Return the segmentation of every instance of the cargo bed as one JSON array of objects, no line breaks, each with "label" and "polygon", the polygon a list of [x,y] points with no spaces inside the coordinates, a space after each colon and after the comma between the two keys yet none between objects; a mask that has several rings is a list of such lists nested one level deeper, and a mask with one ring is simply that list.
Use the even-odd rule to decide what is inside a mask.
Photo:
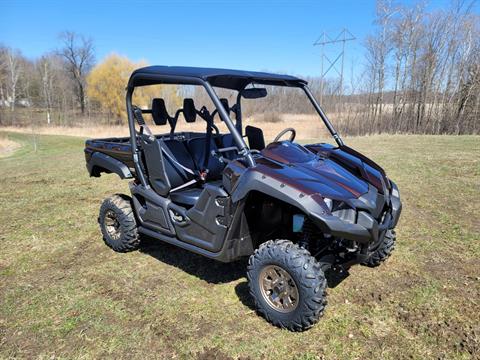
[{"label": "cargo bed", "polygon": [[[86,140],[84,152],[86,159],[86,165],[89,172],[90,176],[98,177],[103,173],[117,173],[122,178],[133,178],[135,171],[130,140],[130,137],[113,137],[109,138],[91,139]],[[190,132],[180,132],[175,134],[175,140],[184,141],[198,137],[204,137],[206,133]],[[170,138],[170,134],[157,134],[155,138]]]}]

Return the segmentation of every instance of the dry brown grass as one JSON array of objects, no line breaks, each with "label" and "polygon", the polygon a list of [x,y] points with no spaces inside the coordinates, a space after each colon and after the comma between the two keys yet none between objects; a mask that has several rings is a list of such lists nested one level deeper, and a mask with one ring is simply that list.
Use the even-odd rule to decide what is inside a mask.
[{"label": "dry brown grass", "polygon": [[[51,126],[36,127],[33,131],[37,134],[46,135],[57,135],[74,136],[87,138],[94,137],[115,137],[128,136],[128,126],[98,126],[77,126],[73,127]],[[33,133],[32,128],[30,127],[18,127],[8,126],[6,127],[0,127],[1,130],[9,132],[26,133]]]},{"label": "dry brown grass", "polygon": [[[297,140],[316,139],[321,139],[325,140],[329,135],[323,123],[318,116],[314,115],[296,114],[279,114],[276,122],[268,122],[264,121],[263,115],[255,115],[248,118],[244,121],[244,125],[249,125],[259,127],[263,129],[266,141],[272,141],[279,132],[288,127],[293,127],[297,132]],[[116,137],[127,136],[129,134],[127,125],[123,126],[107,126],[103,125],[95,126],[78,126],[74,127],[46,126],[35,128],[35,133],[45,135],[59,135],[76,136],[86,138]],[[206,123],[198,119],[195,123],[187,123],[180,117],[175,131],[193,131],[200,132],[205,131]],[[31,127],[1,127],[2,130],[11,132],[32,133]],[[215,123],[219,130],[224,133],[228,131],[225,123],[217,120]],[[167,126],[159,127],[152,125],[152,130],[156,133],[168,132]]]},{"label": "dry brown grass", "polygon": [[290,127],[294,128],[297,131],[297,140],[308,140],[315,139],[323,140],[327,139],[329,135],[328,132],[320,118],[316,115],[298,114],[280,114],[280,121],[273,123],[267,123],[263,121],[261,116],[252,116],[245,121],[245,125],[250,125],[262,128],[266,140],[273,140],[278,133],[284,129]]},{"label": "dry brown grass", "polygon": [[0,134],[0,157],[4,157],[8,156],[13,153],[16,149],[20,147],[20,144],[16,142],[11,140],[4,134]]}]

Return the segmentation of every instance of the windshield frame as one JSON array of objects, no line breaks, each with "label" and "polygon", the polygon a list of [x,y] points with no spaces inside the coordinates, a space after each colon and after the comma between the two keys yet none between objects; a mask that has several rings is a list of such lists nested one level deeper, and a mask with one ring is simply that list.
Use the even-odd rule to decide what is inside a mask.
[{"label": "windshield frame", "polygon": [[[344,146],[344,142],[335,128],[327,116],[311,91],[307,84],[303,84],[299,86],[277,85],[270,85],[268,86],[278,87],[301,88],[307,96],[320,118],[323,122],[337,144],[339,146]],[[243,128],[242,121],[242,114],[241,97],[242,91],[246,88],[251,85],[266,85],[259,82],[251,82],[242,89],[238,91],[237,99],[236,101],[238,114],[236,115],[240,117],[236,120],[237,124],[237,128],[241,133]]]},{"label": "windshield frame", "polygon": [[[238,90],[237,101],[237,114],[236,125],[232,120],[222,104],[212,85],[207,81],[200,78],[192,78],[187,79],[189,84],[203,86],[216,108],[220,117],[224,122],[232,135],[239,150],[239,154],[245,157],[249,167],[254,167],[256,163],[249,148],[243,138],[241,100],[241,92],[248,86],[254,84],[262,84],[254,81],[247,83],[243,88]],[[141,86],[128,86],[126,94],[126,105],[130,135],[130,140],[133,160],[135,167],[136,173],[139,174],[140,180],[143,185],[147,184],[142,171],[139,161],[139,156],[137,144],[137,132],[135,128],[135,121],[133,113],[132,96],[135,89]],[[339,147],[344,146],[344,142],[324,112],[306,83],[303,83],[298,86],[286,85],[269,85],[273,86],[302,88],[316,111]],[[170,83],[175,84],[175,80]]]}]

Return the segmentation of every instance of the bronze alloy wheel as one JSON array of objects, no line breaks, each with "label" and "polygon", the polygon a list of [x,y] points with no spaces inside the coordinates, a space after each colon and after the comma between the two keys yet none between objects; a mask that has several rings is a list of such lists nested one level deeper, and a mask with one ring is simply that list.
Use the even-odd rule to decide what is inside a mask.
[{"label": "bronze alloy wheel", "polygon": [[275,240],[268,240],[260,245],[249,258],[247,273],[250,293],[254,299],[256,311],[274,325],[294,331],[304,331],[317,322],[323,313],[326,303],[326,280],[320,264],[307,250],[286,239],[279,239]]},{"label": "bronze alloy wheel", "polygon": [[112,210],[107,210],[105,214],[104,221],[104,225],[106,230],[108,234],[113,240],[117,240],[119,239],[121,235],[120,228],[120,224],[117,217],[116,213]]},{"label": "bronze alloy wheel", "polygon": [[299,293],[295,282],[288,272],[282,268],[276,265],[267,265],[262,270],[258,279],[261,292],[264,299],[274,310],[284,313],[289,313],[293,311],[297,308],[299,300]]}]

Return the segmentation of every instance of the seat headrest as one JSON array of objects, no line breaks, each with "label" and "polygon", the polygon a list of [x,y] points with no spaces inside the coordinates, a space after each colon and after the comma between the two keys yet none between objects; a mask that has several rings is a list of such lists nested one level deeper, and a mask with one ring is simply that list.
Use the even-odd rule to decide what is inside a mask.
[{"label": "seat headrest", "polygon": [[262,129],[252,126],[249,125],[245,127],[245,133],[248,139],[248,141],[250,149],[258,150],[260,151],[264,149],[265,148],[265,144],[264,135]]},{"label": "seat headrest", "polygon": [[186,121],[186,122],[190,123],[195,122],[197,113],[195,107],[193,99],[189,98],[185,98],[183,102],[183,114]]},{"label": "seat headrest", "polygon": [[165,102],[164,99],[160,98],[154,98],[152,101],[152,116],[153,120],[156,125],[166,125],[168,120],[170,117],[166,108]]},{"label": "seat headrest", "polygon": [[224,98],[221,98],[220,101],[222,104],[224,108],[228,115],[230,114],[230,109],[228,99]]}]

